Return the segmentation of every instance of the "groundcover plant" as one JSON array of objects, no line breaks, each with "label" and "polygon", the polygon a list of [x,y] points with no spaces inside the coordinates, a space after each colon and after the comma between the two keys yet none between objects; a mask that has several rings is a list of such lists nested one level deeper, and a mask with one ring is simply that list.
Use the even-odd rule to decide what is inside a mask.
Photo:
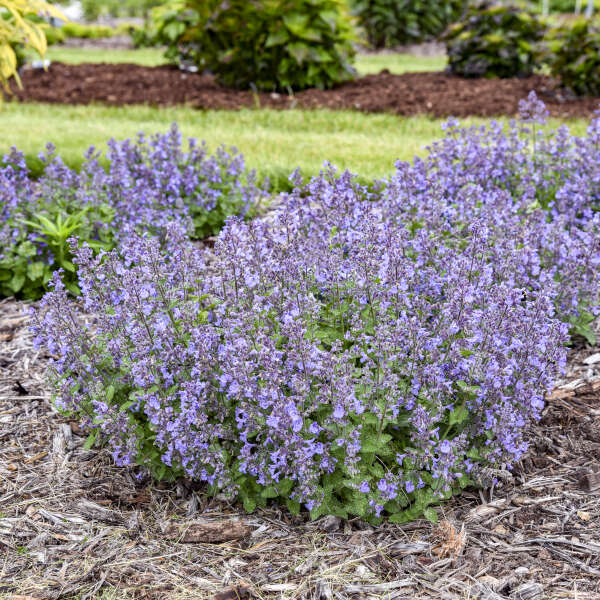
[{"label": "groundcover plant", "polygon": [[214,155],[209,155],[205,146],[191,139],[185,149],[180,131],[174,124],[169,133],[148,138],[141,134],[133,141],[109,141],[108,168],[103,167],[94,148],[90,148],[80,172],[75,172],[64,165],[51,145],[41,157],[47,166],[37,182],[31,178],[22,154],[15,150],[4,158],[4,166],[0,170],[0,296],[17,295],[28,298],[40,298],[55,269],[63,268],[65,285],[74,293],[78,293],[76,273],[67,239],[74,236],[97,250],[108,250],[118,245],[134,231],[151,232],[160,237],[167,223],[174,220],[184,224],[192,238],[203,238],[218,232],[229,214],[244,215],[255,208],[259,195],[252,173],[246,170],[243,156],[234,149],[219,148]]},{"label": "groundcover plant", "polygon": [[[313,518],[323,514],[356,515],[375,522],[386,514],[394,521],[437,517],[433,506],[475,480],[483,467],[508,468],[527,451],[527,424],[540,417],[545,395],[564,366],[570,321],[580,317],[582,308],[597,313],[600,258],[600,221],[592,186],[571,198],[578,180],[596,170],[579,151],[595,156],[595,122],[587,140],[572,140],[563,131],[549,137],[522,137],[523,122],[504,134],[499,128],[466,133],[451,125],[448,137],[423,161],[400,165],[392,181],[370,191],[329,170],[286,197],[278,211],[260,220],[229,219],[212,250],[201,252],[190,243],[185,228],[172,220],[164,237],[131,234],[117,250],[95,256],[92,249],[72,243],[83,297],[74,303],[57,275],[36,316],[36,341],[56,356],[52,371],[58,409],[84,418],[92,431],[89,443],[105,439],[119,465],[138,465],[158,478],[190,477],[206,483],[208,491],[238,496],[248,511],[275,498],[296,512],[305,507]],[[543,117],[534,97],[522,108],[531,129]]]}]

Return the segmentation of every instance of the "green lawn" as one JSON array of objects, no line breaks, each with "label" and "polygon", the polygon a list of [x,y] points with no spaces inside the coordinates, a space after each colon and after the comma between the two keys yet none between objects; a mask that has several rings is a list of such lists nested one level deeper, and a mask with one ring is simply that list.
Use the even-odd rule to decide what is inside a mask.
[{"label": "green lawn", "polygon": [[108,62],[109,63],[132,63],[147,66],[157,66],[166,62],[163,56],[164,51],[156,48],[128,49],[121,49],[75,48],[56,46],[52,46],[47,49],[46,58],[55,62],[62,62],[71,64]]},{"label": "green lawn", "polygon": [[[47,52],[47,58],[52,61],[69,63],[73,64],[106,62],[113,63],[133,63],[148,66],[153,66],[164,64],[163,50],[155,48],[150,48],[135,50],[121,50],[86,48],[67,48],[59,46],[51,46]],[[361,54],[357,56],[356,67],[360,74],[377,73],[384,69],[396,74],[419,71],[435,71],[442,70],[446,64],[446,57],[418,57],[406,54],[382,53],[384,54]]]},{"label": "green lawn", "polygon": [[407,54],[393,53],[380,53],[376,54],[361,54],[357,56],[356,65],[358,72],[362,75],[373,73],[379,73],[381,70],[386,69],[395,74],[400,74],[409,72],[440,71],[446,67],[447,61],[446,57],[421,57]]},{"label": "green lawn", "polygon": [[[14,145],[27,155],[30,164],[35,165],[37,156],[47,142],[53,142],[67,164],[77,168],[81,163],[84,152],[91,144],[104,151],[107,139],[132,137],[139,132],[165,132],[175,120],[185,135],[205,140],[211,150],[222,143],[237,146],[243,153],[249,166],[256,169],[261,176],[269,176],[277,186],[298,166],[307,174],[316,174],[325,160],[356,173],[366,180],[385,176],[392,173],[396,159],[410,160],[416,155],[423,155],[425,146],[441,136],[441,121],[424,117],[408,118],[382,114],[366,114],[348,111],[316,110],[312,111],[286,110],[201,111],[182,107],[178,108],[79,106],[44,105],[7,102],[0,113],[0,122],[5,133],[0,139],[0,156]],[[570,122],[573,132],[583,133],[587,124],[583,119]],[[486,119],[469,119],[469,123],[484,123]]]}]

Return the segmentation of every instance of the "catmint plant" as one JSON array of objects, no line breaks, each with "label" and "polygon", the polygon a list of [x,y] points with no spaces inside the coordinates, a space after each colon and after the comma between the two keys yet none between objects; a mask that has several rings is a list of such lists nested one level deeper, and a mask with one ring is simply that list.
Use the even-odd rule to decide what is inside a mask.
[{"label": "catmint plant", "polygon": [[104,440],[118,465],[135,465],[158,478],[189,477],[205,484],[208,491],[239,498],[249,512],[275,498],[295,513],[305,507],[313,518],[323,514],[360,517],[375,522],[385,515],[397,522],[437,515],[432,507],[475,481],[484,467],[509,468],[527,452],[529,424],[540,417],[546,395],[564,368],[570,331],[585,333],[583,321],[598,312],[600,281],[600,226],[596,166],[587,159],[597,158],[597,122],[592,124],[587,138],[571,138],[564,129],[549,135],[542,126],[543,110],[533,96],[522,107],[524,119],[505,129],[494,123],[489,129],[463,130],[454,122],[426,159],[400,164],[391,180],[369,189],[328,166],[320,176],[282,196],[276,210],[254,221],[230,216],[212,248],[200,250],[190,242],[187,220],[167,220],[159,233],[133,228],[114,251],[98,253],[73,239],[71,245],[82,294],[78,300],[71,299],[58,273],[35,315],[35,341],[55,357],[50,370],[58,409],[84,419],[91,432],[90,442]]},{"label": "catmint plant", "polygon": [[169,133],[148,138],[140,134],[135,142],[129,140],[109,142],[107,170],[100,162],[99,153],[90,147],[79,174],[64,164],[51,145],[40,155],[46,166],[38,182],[31,180],[23,155],[15,150],[4,158],[4,165],[0,170],[0,296],[17,295],[29,298],[39,298],[56,268],[63,268],[65,285],[74,293],[78,292],[72,257],[66,240],[73,235],[96,250],[117,247],[133,230],[161,236],[167,223],[174,221],[182,223],[192,238],[204,238],[218,232],[228,215],[250,216],[256,210],[260,192],[254,182],[254,175],[245,168],[243,156],[234,149],[219,148],[213,156],[209,155],[205,145],[190,139],[186,150],[179,129],[174,124]]}]

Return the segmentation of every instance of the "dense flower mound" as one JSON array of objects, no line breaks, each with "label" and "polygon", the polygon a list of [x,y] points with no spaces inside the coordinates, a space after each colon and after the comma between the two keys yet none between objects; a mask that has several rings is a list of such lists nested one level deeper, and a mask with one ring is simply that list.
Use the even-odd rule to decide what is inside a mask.
[{"label": "dense flower mound", "polygon": [[[581,158],[581,147],[592,153],[594,144],[563,135],[526,142],[514,129],[505,134],[498,128],[466,133],[454,127],[425,161],[400,165],[390,183],[370,191],[356,184],[351,175],[329,170],[286,197],[277,211],[260,220],[229,219],[211,251],[198,252],[176,221],[165,225],[166,236],[130,235],[116,251],[94,255],[93,249],[72,244],[83,297],[75,304],[57,275],[36,316],[36,341],[57,357],[52,368],[58,408],[85,418],[95,437],[106,440],[118,465],[139,465],[158,477],[187,476],[206,483],[209,489],[239,497],[248,511],[274,497],[296,512],[305,506],[314,518],[320,514],[355,515],[375,521],[385,514],[397,522],[436,514],[432,506],[472,482],[483,467],[509,468],[527,450],[527,424],[539,417],[546,394],[564,366],[570,324],[580,326],[583,313],[597,313],[600,287],[600,222],[592,183],[576,187],[595,170]],[[554,158],[552,170],[538,159],[538,151]]]},{"label": "dense flower mound", "polygon": [[[32,179],[22,155],[15,150],[4,159],[5,166],[0,169],[0,296],[19,294],[26,297],[40,296],[55,269],[63,268],[68,275],[75,271],[66,240],[73,235],[97,248],[110,249],[128,237],[132,230],[160,234],[168,222],[177,221],[184,224],[192,237],[202,238],[218,232],[229,215],[243,215],[254,209],[260,193],[254,182],[254,175],[246,170],[243,157],[234,150],[218,149],[215,155],[208,155],[205,145],[199,145],[192,138],[185,150],[179,129],[174,125],[169,133],[148,138],[141,134],[136,141],[110,141],[107,170],[100,164],[98,153],[91,147],[79,173],[67,168],[51,146],[42,157],[47,166],[38,182]],[[75,292],[75,278],[72,274],[65,282]]]},{"label": "dense flower mound", "polygon": [[445,231],[447,236],[459,239],[461,230],[474,218],[483,218],[496,236],[512,239],[519,231],[524,260],[528,260],[526,250],[536,248],[539,263],[529,262],[528,271],[521,274],[520,285],[535,286],[540,274],[563,282],[556,306],[561,317],[571,323],[575,331],[594,343],[594,334],[589,324],[597,312],[600,245],[600,118],[592,120],[586,137],[571,136],[566,125],[554,131],[545,129],[547,110],[532,92],[527,100],[520,103],[521,121],[510,123],[508,130],[498,123],[485,127],[460,128],[456,121],[446,123],[446,137],[433,145],[425,160],[416,159],[414,164],[398,163],[396,172],[384,191],[386,217],[392,219],[399,215],[408,215],[423,226]]}]

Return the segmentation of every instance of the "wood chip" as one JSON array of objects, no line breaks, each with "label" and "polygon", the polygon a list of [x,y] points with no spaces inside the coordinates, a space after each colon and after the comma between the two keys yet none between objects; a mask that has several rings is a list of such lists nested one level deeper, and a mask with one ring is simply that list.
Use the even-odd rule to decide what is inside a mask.
[{"label": "wood chip", "polygon": [[544,596],[544,590],[542,585],[537,583],[530,582],[522,585],[515,589],[510,595],[511,600],[541,600]]},{"label": "wood chip", "polygon": [[118,512],[99,505],[86,499],[81,499],[76,506],[80,513],[87,516],[96,521],[115,525],[124,523],[124,519]]},{"label": "wood chip", "polygon": [[499,499],[489,503],[480,505],[470,510],[465,519],[466,522],[480,521],[495,515],[505,508],[508,503],[508,499]]},{"label": "wood chip", "polygon": [[42,451],[32,456],[25,459],[23,463],[29,464],[34,463],[48,455],[48,451]]},{"label": "wood chip", "polygon": [[593,365],[597,363],[600,363],[600,353],[596,353],[590,356],[589,356],[583,360],[583,363],[587,365]]},{"label": "wood chip", "polygon": [[231,587],[218,593],[214,595],[214,600],[239,600],[247,598],[251,595],[251,591],[249,586],[245,585],[239,585],[237,586]]},{"label": "wood chip", "polygon": [[495,592],[488,586],[483,583],[477,583],[470,591],[470,596],[477,600],[504,600],[504,598]]},{"label": "wood chip", "polygon": [[589,472],[579,476],[579,484],[581,488],[586,491],[592,492],[600,489],[600,473]]},{"label": "wood chip", "polygon": [[414,582],[410,579],[404,579],[378,584],[352,585],[345,585],[343,590],[349,593],[362,593],[366,594],[373,593],[385,593],[395,589],[406,587],[413,586]]},{"label": "wood chip", "polygon": [[181,523],[170,523],[164,530],[163,535],[167,539],[185,543],[219,543],[238,540],[249,536],[251,532],[251,528],[239,521],[231,520],[226,521],[197,521]]}]

